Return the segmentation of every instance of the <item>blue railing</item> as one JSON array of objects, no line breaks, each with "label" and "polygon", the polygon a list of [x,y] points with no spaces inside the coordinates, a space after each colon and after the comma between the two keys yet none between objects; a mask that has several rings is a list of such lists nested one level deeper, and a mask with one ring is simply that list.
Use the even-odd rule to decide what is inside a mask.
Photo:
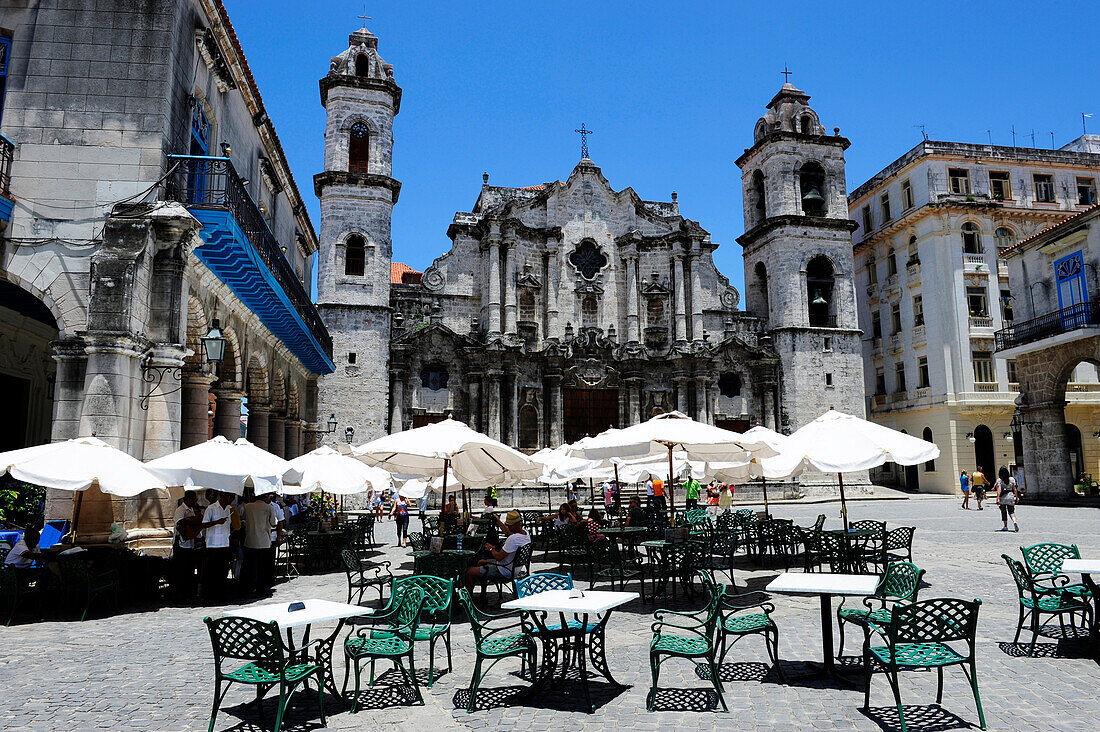
[{"label": "blue railing", "polygon": [[166,182],[168,197],[190,207],[229,211],[258,255],[266,265],[330,360],[332,356],[332,340],[306,290],[284,255],[278,242],[235,170],[229,159],[197,156],[169,155],[170,163],[179,165]]},{"label": "blue railing", "polygon": [[1066,307],[1026,321],[1018,322],[995,333],[995,345],[997,352],[1089,326],[1100,326],[1100,300],[1094,300]]},{"label": "blue railing", "polygon": [[10,187],[10,179],[11,167],[14,156],[14,143],[4,136],[0,134],[0,194],[8,195]]}]

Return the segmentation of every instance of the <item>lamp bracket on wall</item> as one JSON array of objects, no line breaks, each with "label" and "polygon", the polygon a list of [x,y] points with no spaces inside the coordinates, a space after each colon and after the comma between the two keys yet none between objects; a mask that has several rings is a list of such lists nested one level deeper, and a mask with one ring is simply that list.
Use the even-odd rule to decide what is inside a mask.
[{"label": "lamp bracket on wall", "polygon": [[141,362],[142,378],[143,382],[151,385],[147,392],[140,397],[139,406],[144,411],[148,411],[150,398],[160,387],[166,374],[171,374],[173,379],[180,384],[172,390],[159,392],[162,396],[166,396],[181,391],[183,386],[182,381],[183,366],[179,365],[156,365],[151,363],[150,359],[146,358]]}]

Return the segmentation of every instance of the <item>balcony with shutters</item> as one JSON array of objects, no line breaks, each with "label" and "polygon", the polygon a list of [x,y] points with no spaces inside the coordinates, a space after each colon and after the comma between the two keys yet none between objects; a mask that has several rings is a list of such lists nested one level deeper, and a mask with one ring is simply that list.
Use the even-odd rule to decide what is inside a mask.
[{"label": "balcony with shutters", "polygon": [[984,254],[964,253],[963,256],[964,274],[989,274],[989,267],[986,261]]},{"label": "balcony with shutters", "polygon": [[197,256],[260,320],[312,373],[325,374],[333,372],[332,340],[304,286],[285,257],[281,246],[229,159],[198,156],[169,155],[169,163],[177,166],[166,182],[167,197],[185,205],[204,227],[200,233],[204,243],[194,251]]}]

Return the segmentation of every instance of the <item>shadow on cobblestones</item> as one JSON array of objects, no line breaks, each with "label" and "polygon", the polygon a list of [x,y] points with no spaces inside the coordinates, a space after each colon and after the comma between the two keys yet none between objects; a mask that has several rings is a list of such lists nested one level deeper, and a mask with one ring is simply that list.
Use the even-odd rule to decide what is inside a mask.
[{"label": "shadow on cobblestones", "polygon": [[[261,713],[254,700],[236,705],[223,707],[219,710],[218,729],[227,732],[269,732],[273,728],[278,706],[278,695],[267,696],[263,701]],[[327,729],[320,724],[320,713],[315,689],[294,693],[284,716],[282,732],[303,732]],[[326,714],[344,710],[339,706],[334,704],[335,700],[329,694],[326,698]],[[226,716],[235,717],[238,721],[231,727],[222,727]]]},{"label": "shadow on cobblestones", "polygon": [[[929,705],[903,705],[907,728],[919,732],[943,732],[949,730],[977,728],[977,725],[971,723],[936,704]],[[870,707],[860,711],[886,732],[900,732],[901,727],[896,706],[887,707]]]},{"label": "shadow on cobblestones", "polygon": [[[779,682],[779,675],[772,667],[765,663],[753,662],[743,662],[739,663],[724,663],[719,665],[719,678],[723,683],[730,682],[762,682],[770,676],[773,682]],[[709,672],[704,666],[696,666],[695,673],[698,678],[710,681],[710,676]]]},{"label": "shadow on cobblestones", "polygon": [[[375,677],[375,687],[369,687],[369,668],[363,668],[357,707],[357,711],[384,709],[396,706],[417,705],[416,695],[412,687],[401,673],[395,669],[391,669]],[[427,679],[426,670],[422,676],[418,669],[417,677],[423,695]],[[353,678],[349,683],[348,700],[354,697]]]},{"label": "shadow on cobblestones", "polygon": [[648,692],[653,697],[653,711],[697,712],[717,711],[721,708],[718,696],[714,689],[670,689],[666,688]]},{"label": "shadow on cobblestones", "polygon": [[1087,639],[1067,639],[1052,643],[1036,643],[1033,653],[1029,653],[1030,644],[1025,642],[1017,643],[1001,642],[997,644],[1001,651],[1006,655],[1017,658],[1025,658],[1029,657],[1042,658],[1085,659],[1091,657]]}]

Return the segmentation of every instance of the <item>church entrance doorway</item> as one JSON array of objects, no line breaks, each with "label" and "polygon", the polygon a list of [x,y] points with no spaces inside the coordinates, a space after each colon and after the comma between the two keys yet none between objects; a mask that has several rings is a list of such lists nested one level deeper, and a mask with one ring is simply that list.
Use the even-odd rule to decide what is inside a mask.
[{"label": "church entrance doorway", "polygon": [[741,419],[717,419],[714,424],[717,427],[739,433],[747,432],[750,427],[749,420]]},{"label": "church entrance doorway", "polygon": [[412,427],[417,428],[425,426],[445,420],[447,416],[443,414],[414,414],[412,417]]},{"label": "church entrance doorway", "polygon": [[609,428],[619,426],[619,394],[618,389],[568,388],[563,390],[564,413],[563,428],[564,440],[571,443],[583,437],[597,434]]}]

